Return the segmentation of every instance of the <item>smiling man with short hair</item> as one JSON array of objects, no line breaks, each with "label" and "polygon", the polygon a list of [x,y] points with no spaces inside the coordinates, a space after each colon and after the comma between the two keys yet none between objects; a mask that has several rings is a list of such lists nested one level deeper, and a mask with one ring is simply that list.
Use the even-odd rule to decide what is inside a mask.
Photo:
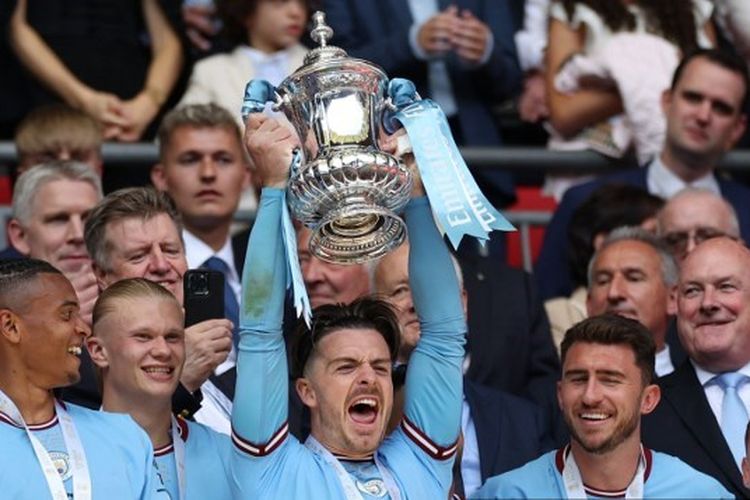
[{"label": "smiling man with short hair", "polygon": [[562,378],[558,385],[558,400],[571,436],[570,445],[548,453],[516,470],[491,478],[477,493],[475,498],[598,498],[603,497],[626,498],[730,498],[730,494],[714,479],[693,469],[675,457],[644,447],[641,443],[641,417],[652,412],[660,401],[660,388],[655,384],[654,359],[655,346],[649,331],[637,321],[614,315],[605,315],[585,319],[568,330],[561,346]]}]

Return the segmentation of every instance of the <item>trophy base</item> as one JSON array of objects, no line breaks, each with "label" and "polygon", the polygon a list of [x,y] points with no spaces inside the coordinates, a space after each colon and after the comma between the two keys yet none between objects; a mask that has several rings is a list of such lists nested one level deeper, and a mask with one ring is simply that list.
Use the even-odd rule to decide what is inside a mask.
[{"label": "trophy base", "polygon": [[406,234],[404,222],[396,215],[408,202],[412,186],[411,172],[398,160],[385,152],[349,147],[342,147],[330,151],[302,167],[290,180],[288,189],[291,214],[314,232],[309,245],[312,253],[323,260],[341,264],[355,264],[378,258],[402,243]]},{"label": "trophy base", "polygon": [[337,264],[359,264],[381,257],[402,244],[406,236],[406,227],[402,219],[388,209],[364,203],[357,203],[332,210],[325,215],[317,226],[313,228],[309,246],[311,252],[320,259]]}]

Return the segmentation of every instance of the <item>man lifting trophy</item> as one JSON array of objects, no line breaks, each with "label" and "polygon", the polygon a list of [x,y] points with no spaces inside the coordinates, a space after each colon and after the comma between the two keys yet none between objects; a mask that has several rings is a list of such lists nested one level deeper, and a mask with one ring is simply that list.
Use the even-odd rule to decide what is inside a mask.
[{"label": "man lifting trophy", "polygon": [[[413,151],[438,226],[456,249],[464,234],[486,240],[491,229],[512,230],[512,226],[493,208],[480,191],[459,153],[443,113],[433,101],[420,99],[412,83],[402,79],[390,80],[381,68],[367,61],[348,57],[344,50],[327,44],[333,33],[321,11],[313,15],[312,39],[320,45],[306,56],[303,65],[276,88],[264,80],[252,80],[247,86],[242,112],[244,119],[251,113],[262,112],[269,101],[274,109],[281,111],[293,125],[302,146],[295,152],[287,190],[287,204],[293,216],[311,229],[310,251],[319,258],[341,264],[359,263],[380,257],[402,243],[406,235],[404,222],[399,215],[408,201],[412,185],[412,174],[400,159],[380,149],[377,138],[395,132],[403,126],[406,130],[408,149]],[[288,241],[287,249],[292,281],[296,282],[292,251],[293,242]],[[304,287],[294,282],[295,298],[304,293]],[[291,231],[291,224],[285,216],[285,231]],[[298,309],[304,305],[297,299]]]}]

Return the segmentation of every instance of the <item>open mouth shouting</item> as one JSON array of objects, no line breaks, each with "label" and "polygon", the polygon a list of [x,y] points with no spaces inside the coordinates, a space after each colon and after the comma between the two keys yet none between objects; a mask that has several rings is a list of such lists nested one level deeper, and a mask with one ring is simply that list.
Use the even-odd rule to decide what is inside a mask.
[{"label": "open mouth shouting", "polygon": [[376,424],[381,406],[379,398],[371,395],[363,395],[355,398],[351,401],[347,409],[348,414],[354,423],[359,427],[370,427]]}]

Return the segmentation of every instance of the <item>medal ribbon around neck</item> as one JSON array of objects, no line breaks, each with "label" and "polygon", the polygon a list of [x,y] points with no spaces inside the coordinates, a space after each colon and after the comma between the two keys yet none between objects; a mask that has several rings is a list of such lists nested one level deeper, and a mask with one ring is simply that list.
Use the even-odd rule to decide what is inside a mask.
[{"label": "medal ribbon around neck", "polygon": [[[282,211],[282,234],[287,265],[286,282],[286,288],[292,290],[293,301],[297,317],[303,316],[308,327],[310,327],[312,315],[310,301],[305,287],[298,258],[296,234],[289,212],[286,200],[286,192],[284,192],[282,199],[284,207]],[[250,114],[262,112],[267,102],[274,102],[273,97],[277,94],[274,86],[265,80],[254,79],[247,84],[241,112],[242,119],[245,123]],[[294,149],[290,169],[290,177],[301,166],[302,156],[300,149]]]},{"label": "medal ribbon around neck", "polygon": [[185,477],[185,443],[179,433],[180,425],[173,414],[171,417],[171,434],[174,452],[176,473],[177,473],[179,498],[183,500],[185,499],[185,487],[186,482]]},{"label": "medal ribbon around neck", "polygon": [[[73,499],[78,500],[90,500],[92,495],[91,490],[91,482],[86,457],[74,423],[71,417],[59,402],[55,401],[55,409],[71,465],[73,484]],[[68,496],[62,479],[51,459],[48,452],[37,438],[32,433],[24,421],[18,409],[10,398],[0,390],[0,410],[7,415],[16,426],[24,429],[31,443],[38,462],[41,467],[51,495],[54,500],[68,500]]]},{"label": "medal ribbon around neck", "polygon": [[[305,446],[322,459],[334,470],[344,491],[347,500],[363,500],[362,496],[350,475],[336,458],[311,435],[305,441]],[[375,453],[374,459],[377,467],[382,477],[391,500],[401,500],[401,493],[393,476],[386,466],[379,459]]]},{"label": "medal ribbon around neck", "polygon": [[[565,460],[562,475],[567,498],[570,499],[584,499],[588,498],[582,478],[578,467],[576,463],[569,445],[565,451]],[[644,490],[646,463],[642,445],[641,452],[639,457],[639,461],[634,478],[627,488],[625,498],[630,499],[640,499],[644,498]]]}]

